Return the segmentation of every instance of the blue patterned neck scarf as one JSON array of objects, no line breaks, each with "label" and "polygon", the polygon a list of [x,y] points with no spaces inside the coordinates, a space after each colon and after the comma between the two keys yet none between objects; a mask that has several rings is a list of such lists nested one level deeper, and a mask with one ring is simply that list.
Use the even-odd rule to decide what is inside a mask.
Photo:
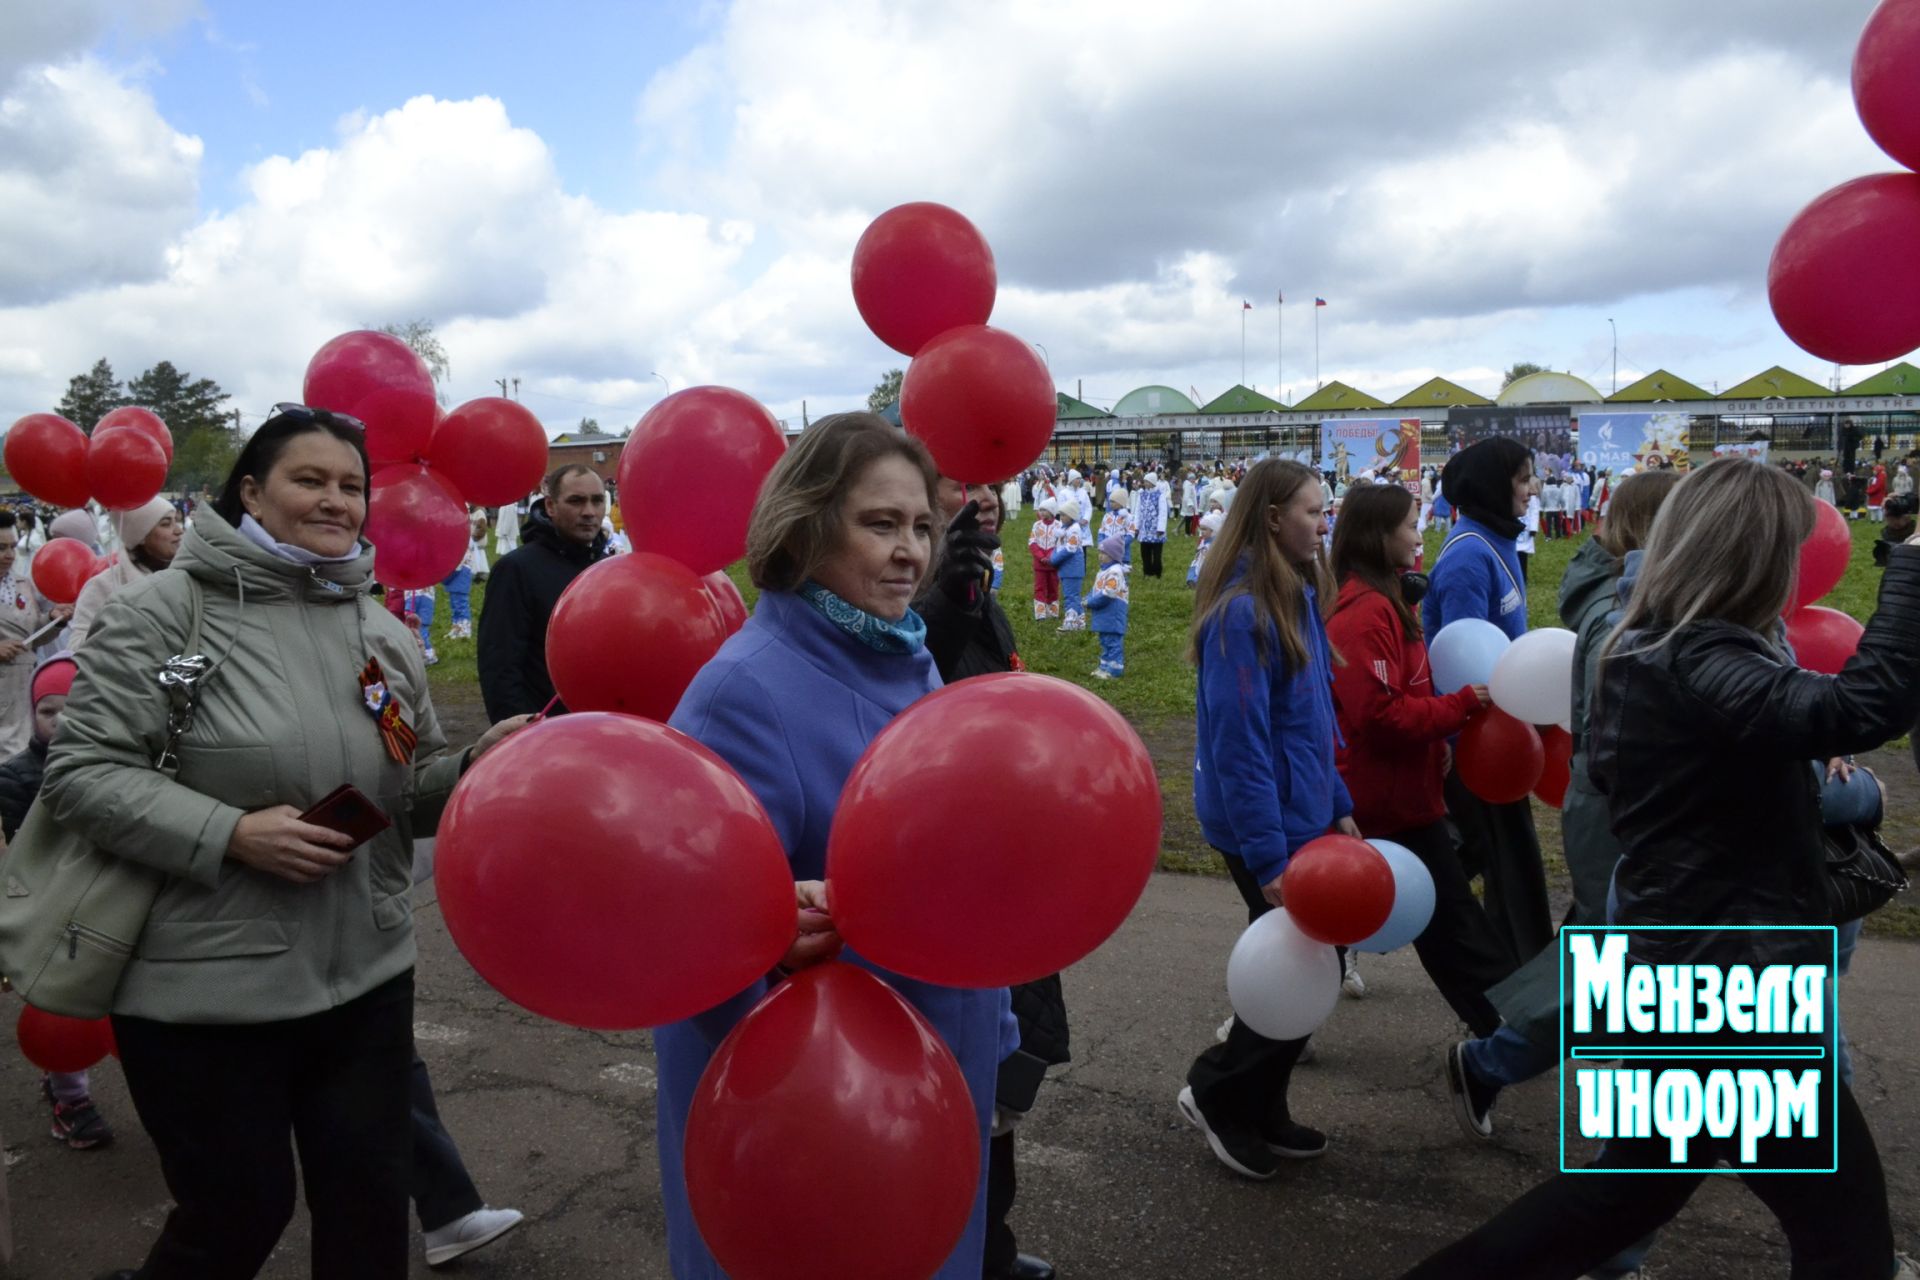
[{"label": "blue patterned neck scarf", "polygon": [[883,653],[916,654],[924,649],[927,631],[925,621],[910,607],[900,622],[888,622],[851,604],[816,582],[809,580],[801,585],[797,594],[830,621],[868,647]]}]

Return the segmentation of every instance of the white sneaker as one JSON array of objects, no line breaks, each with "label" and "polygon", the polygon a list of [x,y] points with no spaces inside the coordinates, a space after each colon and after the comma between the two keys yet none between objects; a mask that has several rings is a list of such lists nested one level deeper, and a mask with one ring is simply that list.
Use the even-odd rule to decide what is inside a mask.
[{"label": "white sneaker", "polygon": [[484,1207],[424,1235],[425,1256],[428,1266],[437,1267],[491,1243],[515,1228],[523,1221],[523,1213],[513,1209],[496,1209]]},{"label": "white sneaker", "polygon": [[1353,951],[1348,951],[1343,958],[1342,989],[1349,998],[1363,998],[1367,993],[1367,984],[1357,970],[1357,962]]},{"label": "white sneaker", "polygon": [[1227,1019],[1220,1024],[1216,1031],[1216,1042],[1225,1043],[1229,1037],[1235,1022],[1235,1015],[1230,1015]]}]

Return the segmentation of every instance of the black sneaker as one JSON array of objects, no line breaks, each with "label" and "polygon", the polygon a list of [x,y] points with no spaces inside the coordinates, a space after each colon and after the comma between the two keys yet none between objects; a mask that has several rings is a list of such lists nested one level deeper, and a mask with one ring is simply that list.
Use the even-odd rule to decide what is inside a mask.
[{"label": "black sneaker", "polygon": [[1490,1140],[1493,1132],[1490,1112],[1499,1092],[1499,1087],[1482,1083],[1473,1075],[1464,1058],[1465,1040],[1447,1049],[1445,1061],[1446,1082],[1454,1103],[1455,1114],[1468,1135]]},{"label": "black sneaker", "polygon": [[83,1150],[106,1145],[114,1139],[113,1131],[88,1097],[71,1104],[58,1101],[54,1095],[50,1078],[43,1075],[43,1095],[51,1106],[52,1116],[50,1135],[75,1150]]},{"label": "black sneaker", "polygon": [[1292,1122],[1276,1131],[1269,1131],[1263,1135],[1268,1151],[1277,1156],[1292,1159],[1309,1159],[1318,1157],[1324,1154],[1329,1144],[1326,1135],[1310,1127]]},{"label": "black sneaker", "polygon": [[1212,1152],[1223,1165],[1241,1176],[1255,1180],[1265,1180],[1276,1176],[1279,1167],[1266,1142],[1256,1133],[1239,1133],[1231,1131],[1216,1131],[1208,1122],[1195,1100],[1191,1087],[1183,1087],[1177,1098],[1179,1108],[1188,1121],[1203,1133]]}]

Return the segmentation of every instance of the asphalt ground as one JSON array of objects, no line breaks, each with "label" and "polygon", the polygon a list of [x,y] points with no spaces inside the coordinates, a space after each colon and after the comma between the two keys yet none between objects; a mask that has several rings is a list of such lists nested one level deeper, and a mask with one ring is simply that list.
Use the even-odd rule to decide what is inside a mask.
[{"label": "asphalt ground", "polygon": [[[1556,1169],[1558,1088],[1550,1075],[1501,1098],[1494,1141],[1469,1140],[1456,1125],[1441,1075],[1442,1050],[1462,1033],[1409,952],[1362,960],[1368,996],[1342,1000],[1293,1083],[1294,1114],[1331,1134],[1325,1158],[1289,1164],[1273,1182],[1247,1183],[1222,1169],[1173,1105],[1187,1066],[1226,1014],[1224,961],[1245,914],[1227,880],[1159,874],[1120,933],[1066,976],[1075,1061],[1049,1079],[1019,1139],[1021,1192],[1014,1218],[1024,1248],[1053,1260],[1063,1277],[1308,1277],[1341,1280],[1392,1276]],[[450,944],[428,881],[417,890],[421,953],[416,1038],[435,1078],[441,1110],[487,1200],[528,1213],[520,1231],[436,1273],[416,1253],[413,1273],[488,1278],[667,1277],[654,1145],[654,1061],[646,1033],[598,1034],[561,1027],[507,1004],[476,976]],[[169,1205],[154,1151],[139,1126],[113,1062],[95,1071],[94,1096],[120,1135],[111,1147],[74,1153],[50,1139],[36,1072],[15,1053],[0,1061],[0,1132],[4,1132],[17,1256],[7,1275],[33,1280],[84,1278],[140,1261]],[[1913,982],[1920,943],[1868,939],[1842,987],[1844,1018],[1856,1055],[1858,1092],[1880,1147],[1900,1246],[1920,1249],[1920,993]],[[1653,1259],[1663,1280],[1785,1276],[1784,1240],[1758,1202],[1731,1179],[1711,1179],[1662,1239]],[[287,1280],[307,1274],[304,1209],[262,1275]]]}]

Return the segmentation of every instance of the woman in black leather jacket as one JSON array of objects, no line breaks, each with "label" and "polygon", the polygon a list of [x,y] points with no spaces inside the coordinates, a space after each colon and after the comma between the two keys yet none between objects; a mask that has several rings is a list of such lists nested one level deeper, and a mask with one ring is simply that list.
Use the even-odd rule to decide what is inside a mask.
[{"label": "woman in black leather jacket", "polygon": [[[1591,781],[1607,797],[1612,829],[1622,844],[1610,923],[1619,925],[1827,925],[1828,918],[1818,785],[1809,763],[1874,748],[1908,730],[1920,708],[1920,535],[1891,551],[1876,610],[1852,659],[1837,677],[1808,672],[1792,663],[1779,620],[1792,589],[1799,547],[1813,526],[1813,503],[1785,473],[1752,460],[1727,457],[1692,474],[1677,487],[1658,516],[1627,611],[1603,651],[1592,729]],[[1677,1214],[1706,1174],[1563,1174],[1533,1189],[1466,1238],[1430,1258],[1408,1276],[1578,1277]],[[1791,1248],[1793,1280],[1872,1280],[1915,1273],[1895,1255],[1881,1163],[1864,1118],[1846,1085],[1838,1081],[1837,1170],[1831,1173],[1771,1174],[1743,1179],[1778,1220]],[[1832,942],[1814,934],[1813,955],[1799,956],[1789,934],[1759,934],[1749,963],[1826,962]],[[1652,943],[1637,933],[1630,944],[1635,962],[1707,960],[1700,943]],[[1597,1167],[1644,1168],[1653,1139],[1610,1142]]]}]

